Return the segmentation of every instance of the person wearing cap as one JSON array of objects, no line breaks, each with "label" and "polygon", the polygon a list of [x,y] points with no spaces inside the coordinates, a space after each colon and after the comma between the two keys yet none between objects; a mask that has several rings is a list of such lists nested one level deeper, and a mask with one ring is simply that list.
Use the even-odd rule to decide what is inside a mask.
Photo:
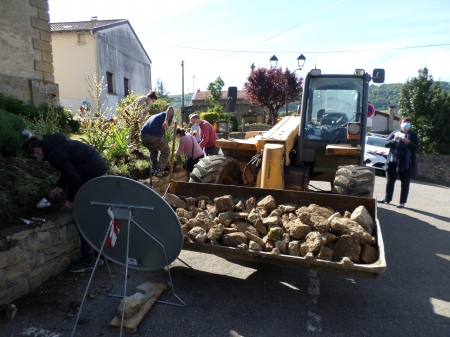
[{"label": "person wearing cap", "polygon": [[[41,161],[48,161],[50,165],[61,173],[55,187],[50,193],[50,198],[60,196],[62,189],[67,188],[67,199],[64,206],[66,210],[72,210],[76,194],[83,184],[95,178],[105,175],[108,169],[108,166],[97,151],[89,145],[79,141],[66,139],[65,135],[59,134],[43,135],[42,140],[34,135],[23,143],[23,151],[26,156]],[[81,260],[75,263],[70,264],[66,269],[72,272],[85,272],[93,269],[94,265],[94,254],[92,248],[80,233],[80,242]]]},{"label": "person wearing cap", "polygon": [[201,140],[199,144],[203,149],[204,147],[206,155],[210,156],[219,154],[219,149],[215,145],[216,140],[218,140],[218,137],[212,125],[208,122],[200,119],[200,117],[196,114],[192,114],[190,117],[190,121],[194,124],[198,124],[200,128],[200,132]]},{"label": "person wearing cap", "polygon": [[410,178],[417,176],[418,171],[417,164],[416,153],[420,146],[420,142],[417,134],[411,131],[411,121],[410,117],[403,117],[400,122],[400,126],[401,128],[394,131],[386,138],[385,146],[390,149],[386,171],[386,189],[384,199],[377,201],[380,203],[388,204],[392,201],[397,174],[401,181],[400,203],[396,206],[399,208],[404,208],[408,198],[410,183]]},{"label": "person wearing cap", "polygon": [[[170,152],[170,149],[167,141],[164,136],[164,133],[172,122],[174,113],[173,107],[169,105],[168,110],[151,116],[145,123],[140,132],[142,144],[150,151],[150,162],[152,166],[152,174],[156,176],[165,176],[169,174],[165,170]],[[158,157],[158,152],[159,154],[159,160]]]}]

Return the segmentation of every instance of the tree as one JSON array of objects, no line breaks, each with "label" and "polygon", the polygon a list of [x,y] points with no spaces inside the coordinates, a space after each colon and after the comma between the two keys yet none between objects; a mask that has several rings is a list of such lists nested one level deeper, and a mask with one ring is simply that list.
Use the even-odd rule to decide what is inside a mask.
[{"label": "tree", "polygon": [[158,78],[156,81],[155,92],[158,98],[158,99],[162,99],[170,102],[169,92],[166,89],[166,87],[161,78]]},{"label": "tree", "polygon": [[214,82],[210,82],[208,85],[207,90],[211,91],[210,92],[210,95],[205,98],[205,100],[211,107],[213,111],[214,108],[214,111],[220,113],[222,109],[221,106],[222,93],[222,89],[224,85],[224,81],[222,80],[220,76],[218,76],[216,80]]},{"label": "tree", "polygon": [[286,90],[285,87],[286,75],[288,78],[288,83],[287,90],[288,102],[298,101],[302,93],[302,88],[303,78],[299,77],[288,70],[283,73],[282,68],[269,69],[262,67],[252,71],[244,85],[244,89],[246,89],[246,99],[251,101],[261,107],[266,107],[269,111],[268,123],[272,125],[277,121],[279,109],[285,105]]},{"label": "tree", "polygon": [[426,154],[450,154],[450,94],[442,90],[440,82],[434,82],[433,78],[429,73],[427,68],[419,69],[419,76],[408,80],[402,87],[399,103],[399,112],[401,116],[410,116],[412,120],[413,130],[418,134],[421,144],[419,151]]}]

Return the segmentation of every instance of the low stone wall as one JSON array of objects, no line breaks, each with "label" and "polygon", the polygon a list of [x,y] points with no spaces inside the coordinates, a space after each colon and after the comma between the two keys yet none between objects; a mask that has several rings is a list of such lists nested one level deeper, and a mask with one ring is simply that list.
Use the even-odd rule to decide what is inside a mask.
[{"label": "low stone wall", "polygon": [[427,155],[417,154],[418,168],[418,178],[424,178],[432,181],[438,183],[443,183],[450,184],[450,155]]},{"label": "low stone wall", "polygon": [[6,304],[36,288],[49,278],[63,271],[70,262],[71,258],[76,258],[79,254],[79,238],[72,214],[61,214],[38,226],[28,225],[6,229],[0,231],[0,305]]},{"label": "low stone wall", "polygon": [[[66,213],[47,217],[48,221],[38,226],[29,225],[17,226],[0,230],[0,305],[9,303],[39,286],[52,276],[61,273],[71,261],[79,257],[79,237],[72,214]],[[169,177],[160,178],[153,178],[153,189],[162,196],[165,192],[169,183]],[[187,170],[173,174],[173,180],[182,181],[189,181]]]}]

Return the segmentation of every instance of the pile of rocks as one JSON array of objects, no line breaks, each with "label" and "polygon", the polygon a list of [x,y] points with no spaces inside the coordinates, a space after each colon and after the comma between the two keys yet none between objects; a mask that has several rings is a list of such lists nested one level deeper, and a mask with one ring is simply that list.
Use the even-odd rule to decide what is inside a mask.
[{"label": "pile of rocks", "polygon": [[234,200],[230,194],[213,199],[203,196],[197,198],[189,197],[179,197],[168,193],[164,199],[175,209],[186,241],[202,244],[221,245],[245,250],[258,251],[304,257],[308,259],[317,259],[347,263],[364,263],[371,264],[378,260],[378,253],[374,236],[375,224],[365,206],[359,206],[351,214],[348,210],[343,215],[329,207],[322,207],[315,204],[300,207],[294,204],[280,204],[270,195],[258,201],[253,196],[247,200]]}]

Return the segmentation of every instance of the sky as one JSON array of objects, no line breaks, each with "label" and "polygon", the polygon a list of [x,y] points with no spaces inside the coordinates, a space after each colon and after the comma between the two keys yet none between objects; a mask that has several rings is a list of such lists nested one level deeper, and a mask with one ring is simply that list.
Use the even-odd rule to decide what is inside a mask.
[{"label": "sky", "polygon": [[435,80],[450,81],[450,1],[446,0],[316,0],[312,1],[298,0],[168,0],[158,1],[129,0],[125,1],[103,0],[49,0],[51,22],[89,21],[92,16],[98,16],[98,20],[117,19],[128,19],[152,61],[152,81],[153,87],[159,77],[170,94],[182,94],[182,72],[181,61],[184,61],[184,93],[191,93],[197,89],[206,90],[208,84],[220,76],[225,82],[224,91],[231,85],[242,89],[253,62],[256,67],[270,67],[270,57],[276,55],[279,66],[293,70],[298,69],[297,58],[301,53],[307,58],[303,69],[295,72],[301,76],[316,67],[324,73],[337,74],[351,74],[356,69],[365,69],[370,74],[374,68],[384,68],[386,72],[386,83],[403,83],[415,76],[420,68],[428,67]]}]

